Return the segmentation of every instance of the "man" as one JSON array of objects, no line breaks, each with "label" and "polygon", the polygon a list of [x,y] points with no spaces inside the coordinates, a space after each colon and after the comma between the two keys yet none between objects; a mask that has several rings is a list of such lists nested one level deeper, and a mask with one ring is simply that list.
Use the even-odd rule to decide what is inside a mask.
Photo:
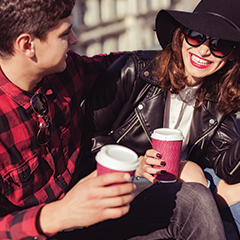
[{"label": "man", "polygon": [[[79,167],[81,135],[80,127],[81,123],[81,113],[80,104],[91,88],[95,80],[120,54],[104,56],[96,56],[92,58],[82,57],[69,50],[69,46],[76,43],[77,39],[72,30],[72,20],[71,13],[75,0],[7,0],[0,3],[0,63],[1,67],[0,78],[0,127],[0,239],[45,239],[67,229],[79,228],[81,229],[56,235],[55,239],[92,239],[96,236],[100,239],[111,239],[114,233],[114,239],[122,239],[146,235],[150,239],[155,238],[155,232],[159,238],[166,238],[170,236],[194,239],[198,236],[202,239],[207,235],[214,239],[225,239],[220,218],[209,190],[198,184],[177,184],[172,187],[156,185],[152,186],[148,182],[138,186],[137,198],[132,202],[135,185],[129,182],[131,177],[127,174],[117,173],[108,174],[97,177],[95,172],[80,180]],[[170,207],[166,208],[160,199],[167,199]],[[186,194],[190,196],[187,201],[182,197]],[[129,213],[130,201],[133,205]],[[100,223],[108,219],[117,219]],[[114,183],[119,185],[107,186]],[[208,221],[212,221],[209,228]],[[125,217],[119,218],[128,213]]]}]

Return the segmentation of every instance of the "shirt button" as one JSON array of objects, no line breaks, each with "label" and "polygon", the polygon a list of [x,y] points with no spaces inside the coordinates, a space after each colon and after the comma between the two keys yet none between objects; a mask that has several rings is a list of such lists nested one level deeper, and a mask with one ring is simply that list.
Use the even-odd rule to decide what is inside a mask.
[{"label": "shirt button", "polygon": [[150,71],[145,71],[144,74],[145,77],[148,77],[150,73],[148,72]]},{"label": "shirt button", "polygon": [[143,105],[141,104],[139,104],[138,107],[139,110],[142,110],[143,109]]},{"label": "shirt button", "polygon": [[214,124],[215,120],[214,122],[214,119],[210,119],[209,122],[210,124]]}]

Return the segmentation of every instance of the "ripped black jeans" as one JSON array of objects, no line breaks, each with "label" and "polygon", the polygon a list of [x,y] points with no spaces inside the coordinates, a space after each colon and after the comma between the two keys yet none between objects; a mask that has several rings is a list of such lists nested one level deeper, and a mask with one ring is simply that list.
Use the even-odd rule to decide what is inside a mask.
[{"label": "ripped black jeans", "polygon": [[105,240],[143,239],[150,240],[163,239],[200,240],[204,239],[219,240],[226,239],[222,222],[213,197],[209,189],[198,183],[183,183],[153,184],[149,182],[136,182],[137,187],[136,196],[134,200],[131,204],[130,212],[126,215],[118,219],[108,220],[83,229],[78,229],[68,232],[62,232],[51,238],[60,240],[64,239]]}]

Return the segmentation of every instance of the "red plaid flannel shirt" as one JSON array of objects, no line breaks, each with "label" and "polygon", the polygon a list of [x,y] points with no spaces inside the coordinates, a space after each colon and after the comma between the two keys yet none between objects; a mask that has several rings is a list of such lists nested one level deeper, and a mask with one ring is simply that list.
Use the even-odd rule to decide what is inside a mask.
[{"label": "red plaid flannel shirt", "polygon": [[46,237],[42,235],[37,231],[36,224],[37,215],[43,205],[50,202],[63,197],[68,189],[80,150],[81,133],[80,128],[81,118],[80,103],[89,91],[98,75],[108,67],[121,54],[99,55],[89,58],[80,56],[69,50],[67,62],[67,69],[62,73],[50,75],[43,78],[39,85],[40,91],[46,95],[48,99],[52,121],[52,133],[50,142],[46,145],[39,146],[36,141],[36,134],[38,130],[38,122],[37,117],[30,105],[30,99],[33,93],[25,92],[20,89],[13,84],[0,71],[0,188],[0,239],[45,239]]}]

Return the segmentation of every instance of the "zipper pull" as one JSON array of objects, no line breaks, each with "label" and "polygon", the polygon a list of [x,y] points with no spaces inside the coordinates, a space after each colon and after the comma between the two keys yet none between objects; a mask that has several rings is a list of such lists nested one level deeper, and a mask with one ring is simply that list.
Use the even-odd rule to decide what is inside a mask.
[{"label": "zipper pull", "polygon": [[113,133],[113,130],[112,130],[107,134],[110,135]]}]

